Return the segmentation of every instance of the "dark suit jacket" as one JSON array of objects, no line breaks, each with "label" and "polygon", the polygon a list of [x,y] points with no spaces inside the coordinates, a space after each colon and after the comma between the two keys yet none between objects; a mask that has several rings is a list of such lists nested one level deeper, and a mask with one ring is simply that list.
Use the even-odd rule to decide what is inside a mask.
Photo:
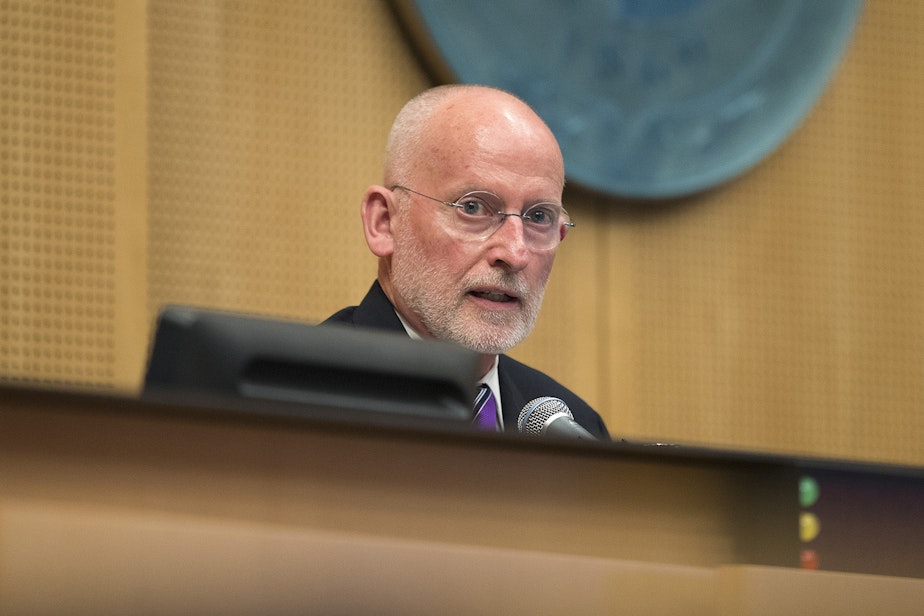
[{"label": "dark suit jacket", "polygon": [[[519,413],[527,403],[539,397],[550,396],[559,398],[565,402],[580,425],[599,438],[608,439],[608,433],[602,418],[582,399],[547,375],[505,355],[500,355],[498,369],[504,425],[508,431],[515,430]],[[337,312],[322,323],[343,323],[359,327],[406,332],[387,296],[376,280],[359,306],[348,307]]]}]

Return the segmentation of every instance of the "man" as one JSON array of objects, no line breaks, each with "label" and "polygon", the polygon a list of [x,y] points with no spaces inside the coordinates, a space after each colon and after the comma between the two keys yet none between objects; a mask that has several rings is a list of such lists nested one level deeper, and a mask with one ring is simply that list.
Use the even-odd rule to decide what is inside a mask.
[{"label": "man", "polygon": [[583,400],[544,374],[503,354],[526,337],[535,323],[557,247],[572,223],[561,205],[565,170],[557,141],[543,121],[524,102],[506,92],[482,86],[454,85],[429,89],[409,102],[397,116],[387,142],[383,184],[368,187],[360,211],[367,245],[379,259],[377,280],[360,305],[341,310],[326,321],[397,331],[418,337],[451,341],[480,354],[482,382],[490,387],[489,422],[492,429],[516,430],[517,417],[527,402],[548,395],[563,399],[580,425],[599,438],[608,436],[603,420]]}]

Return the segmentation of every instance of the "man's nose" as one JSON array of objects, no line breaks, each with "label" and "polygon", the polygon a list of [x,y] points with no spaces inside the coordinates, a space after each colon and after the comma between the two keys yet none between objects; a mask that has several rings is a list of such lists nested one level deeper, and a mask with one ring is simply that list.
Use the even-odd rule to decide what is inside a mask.
[{"label": "man's nose", "polygon": [[518,213],[504,214],[500,226],[487,238],[489,258],[493,264],[501,264],[513,271],[518,271],[522,269],[528,264],[531,254],[525,234],[524,221]]}]

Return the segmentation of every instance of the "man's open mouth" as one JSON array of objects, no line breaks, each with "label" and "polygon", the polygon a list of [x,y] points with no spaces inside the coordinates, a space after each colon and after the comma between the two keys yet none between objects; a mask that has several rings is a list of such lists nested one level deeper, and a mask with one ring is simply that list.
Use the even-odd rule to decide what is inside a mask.
[{"label": "man's open mouth", "polygon": [[518,301],[517,297],[502,292],[494,291],[470,291],[473,296],[491,301],[505,303]]}]

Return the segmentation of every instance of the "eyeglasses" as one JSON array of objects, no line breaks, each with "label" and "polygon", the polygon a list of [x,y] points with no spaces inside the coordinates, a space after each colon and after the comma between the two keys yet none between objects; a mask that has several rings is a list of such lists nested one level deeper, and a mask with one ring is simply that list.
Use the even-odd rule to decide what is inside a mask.
[{"label": "eyeglasses", "polygon": [[453,208],[455,214],[452,218],[451,228],[463,237],[482,240],[493,234],[510,215],[523,219],[524,238],[529,246],[538,250],[544,250],[556,247],[563,238],[568,228],[576,227],[566,210],[560,205],[545,202],[532,205],[521,213],[504,211],[505,205],[500,197],[488,191],[475,191],[467,193],[454,201],[445,201],[416,191],[401,185],[393,185],[390,190],[400,189]]}]

